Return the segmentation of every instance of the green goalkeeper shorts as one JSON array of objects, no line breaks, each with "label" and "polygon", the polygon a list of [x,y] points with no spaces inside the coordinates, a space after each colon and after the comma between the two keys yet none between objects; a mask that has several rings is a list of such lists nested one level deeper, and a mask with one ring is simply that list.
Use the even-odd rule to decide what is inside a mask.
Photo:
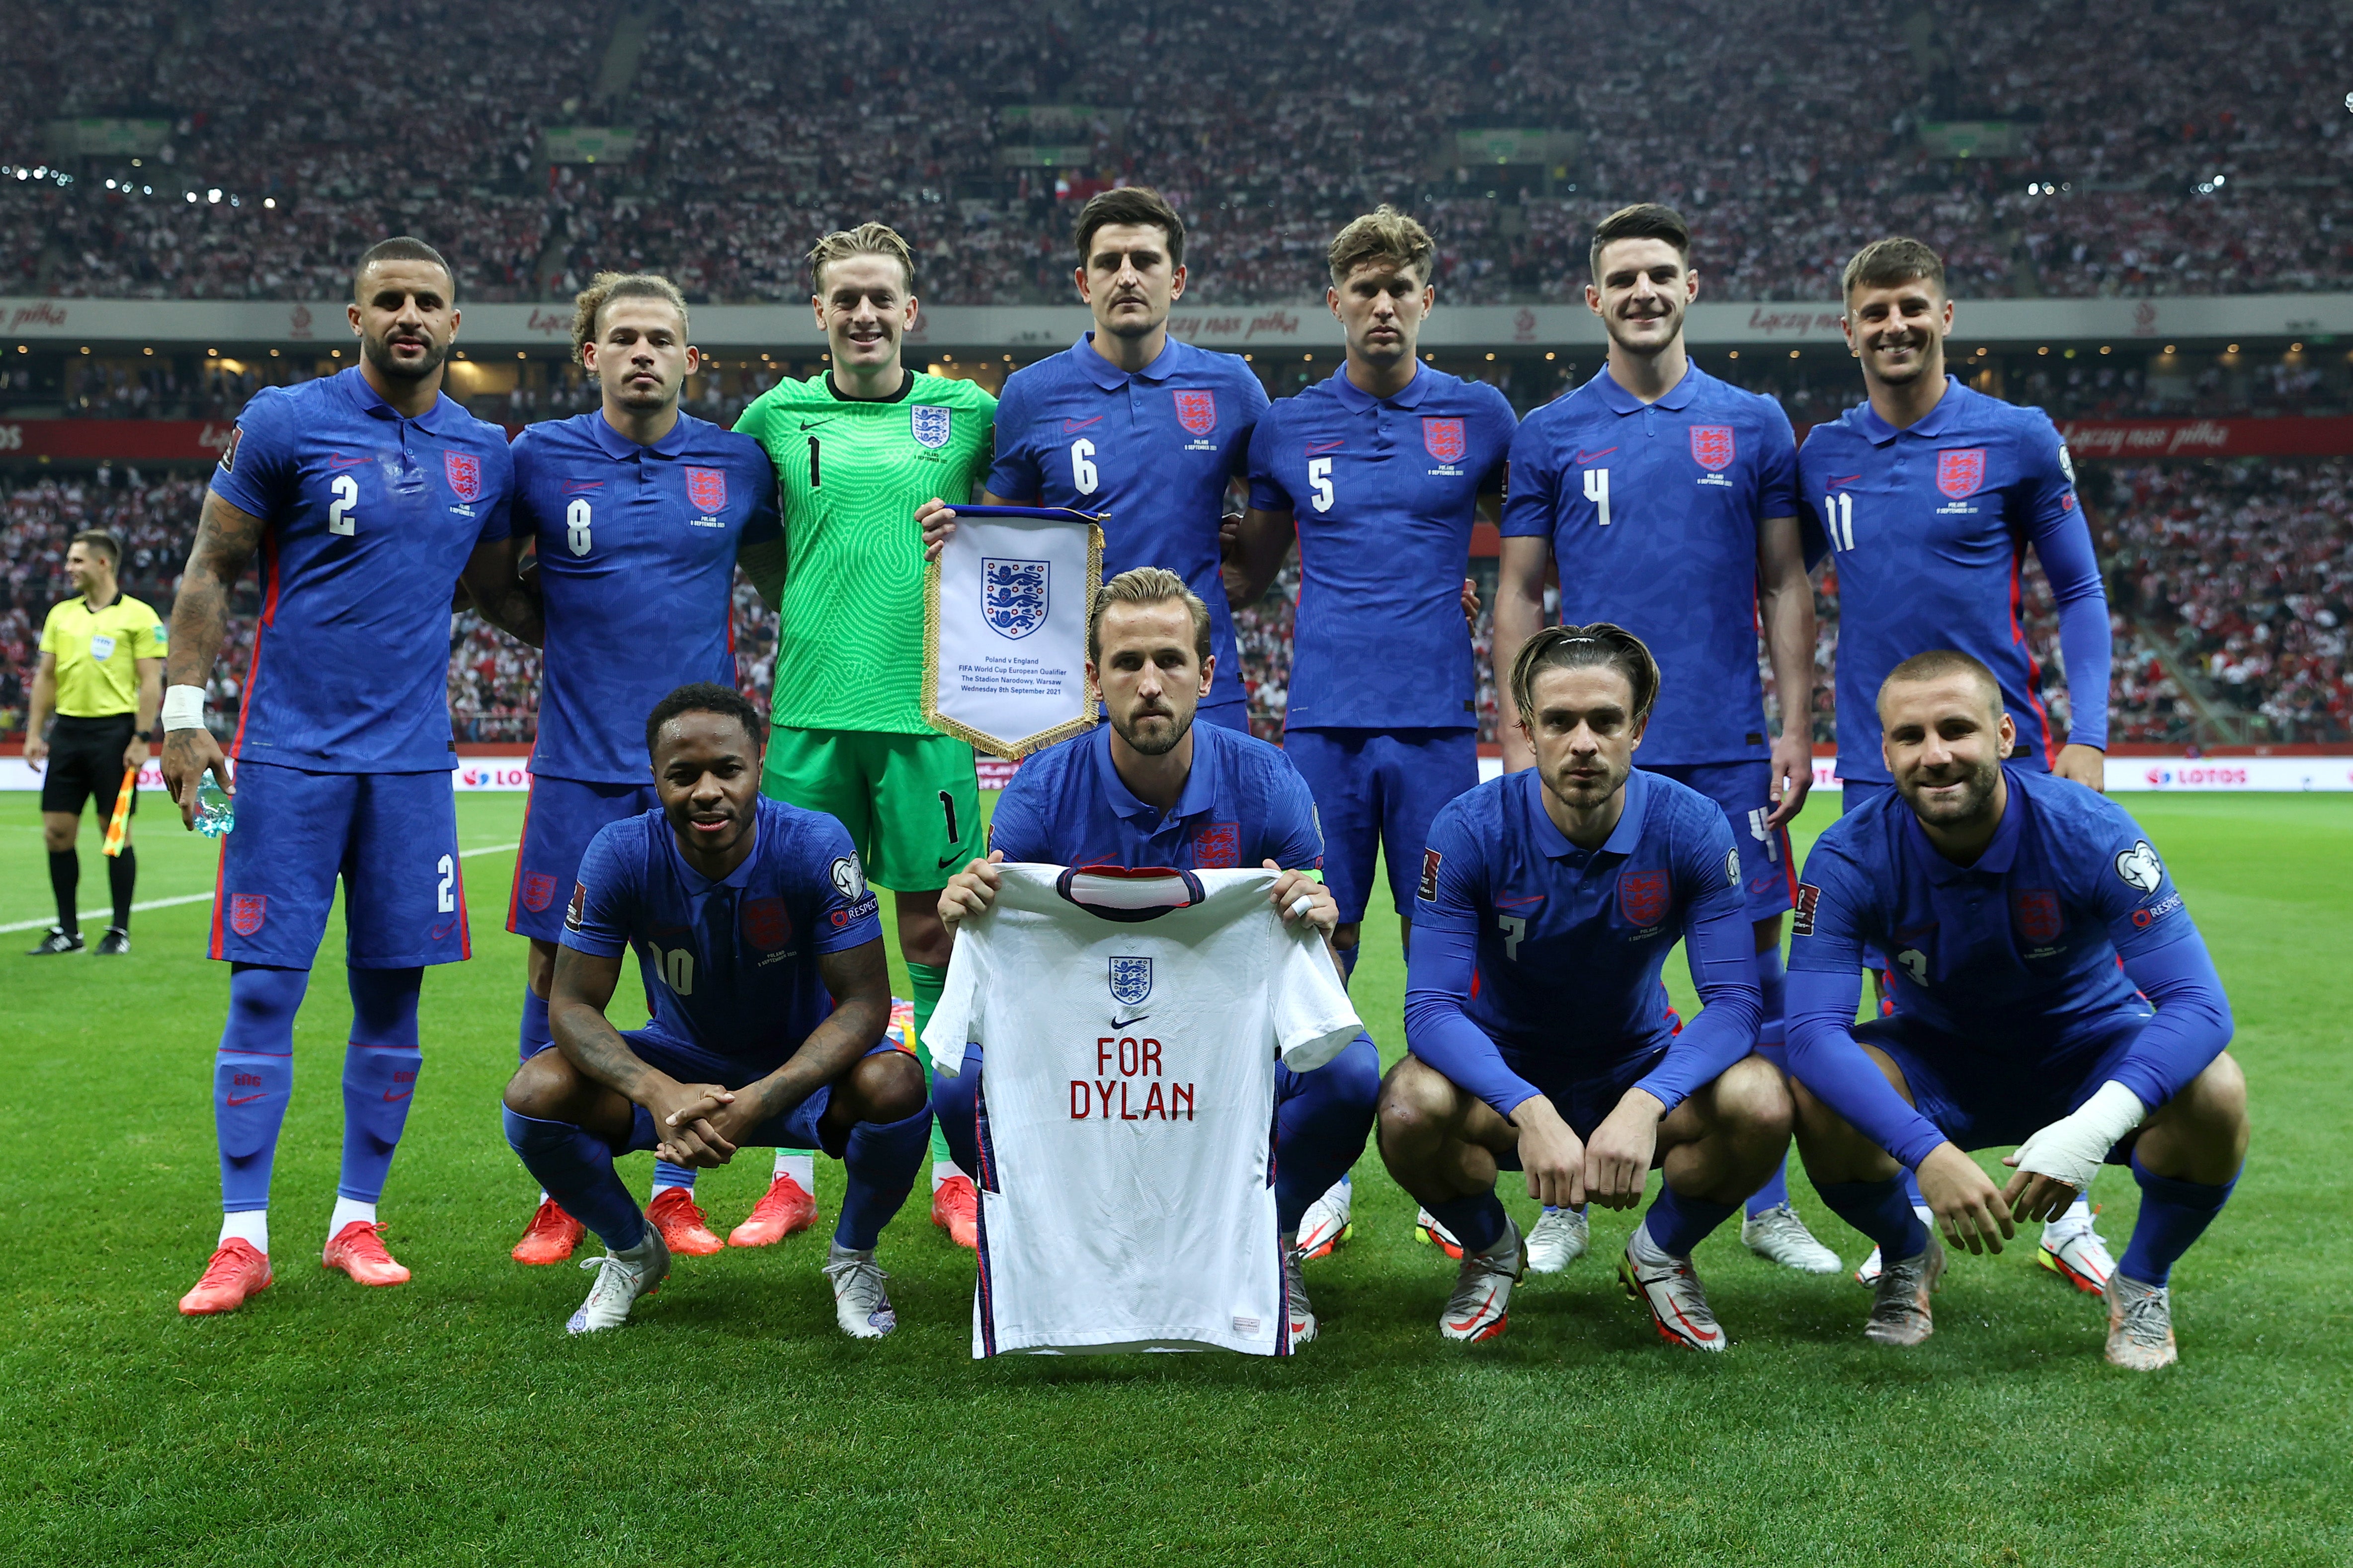
[{"label": "green goalkeeper shorts", "polygon": [[801,808],[824,812],[842,823],[856,844],[869,880],[896,892],[943,889],[956,870],[987,853],[973,747],[946,735],[776,727],[768,739],[762,793]]}]

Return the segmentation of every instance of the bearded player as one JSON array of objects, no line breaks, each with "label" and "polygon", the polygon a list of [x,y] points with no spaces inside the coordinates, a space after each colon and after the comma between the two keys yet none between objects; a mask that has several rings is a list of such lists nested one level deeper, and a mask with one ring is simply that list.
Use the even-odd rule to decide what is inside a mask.
[{"label": "bearded player", "polygon": [[[1512,447],[1513,492],[1504,510],[1493,658],[1503,669],[1543,621],[1546,577],[1557,570],[1561,621],[1622,624],[1652,649],[1664,677],[1639,765],[1700,791],[1720,805],[1739,852],[1763,1007],[1757,1048],[1778,1066],[1783,1054],[1781,926],[1795,884],[1787,829],[1811,787],[1810,717],[1815,622],[1794,496],[1795,440],[1788,419],[1772,398],[1730,386],[1691,363],[1683,339],[1684,314],[1700,289],[1687,226],[1672,209],[1648,204],[1621,208],[1596,226],[1586,300],[1609,338],[1605,366],[1588,383],[1527,417]],[[1841,1260],[1814,1238],[1792,1206],[1779,1169],[1747,1200],[1741,1237],[1759,1255],[1802,1272],[1836,1273]],[[1584,1215],[1547,1213],[1529,1238],[1530,1267],[1549,1271],[1586,1250]],[[1785,708],[1779,736],[1769,738],[1757,659],[1759,629]],[[1533,755],[1525,731],[1504,732],[1505,768],[1526,766]]]},{"label": "bearded player", "polygon": [[[231,964],[228,1014],[213,1074],[225,1216],[216,1250],[180,1310],[193,1315],[233,1310],[271,1282],[268,1204],[276,1144],[291,1090],[292,1026],[342,878],[353,1016],[343,1075],[344,1133],[341,1175],[322,1261],[364,1285],[396,1286],[411,1277],[386,1251],[375,1209],[419,1079],[417,1005],[424,967],[470,956],[450,774],[454,758],[447,700],[449,608],[459,580],[492,622],[529,634],[535,611],[519,589],[508,520],[511,470],[506,437],[441,394],[445,361],[459,325],[453,272],[431,246],[403,237],[380,242],[360,258],[347,318],[362,346],[357,367],[297,386],[263,389],[245,408],[212,479],[173,616],[164,717],[163,776],[192,827],[206,773],[234,785],[236,822],[223,844],[209,954]],[[229,764],[204,722],[204,686],[224,637],[231,589],[256,552],[261,552],[262,607]]]},{"label": "bearded player", "polygon": [[[1965,651],[1993,670],[2017,735],[2010,763],[2102,789],[2111,661],[2110,619],[2101,574],[2065,447],[2048,416],[1975,392],[1947,373],[1945,347],[1954,318],[1940,257],[1917,240],[1888,237],[1862,247],[1844,268],[1842,330],[1861,367],[1868,398],[1836,421],[1814,426],[1799,456],[1799,497],[1819,545],[1827,545],[1840,590],[1837,709],[1842,810],[1855,811],[1892,787],[1873,706],[1882,682],[1903,659],[1935,647]],[[2027,549],[2040,561],[2054,598],[2072,712],[2065,740],[2053,732],[2040,697],[2041,671],[2015,611]],[[2044,1227],[2038,1263],[2086,1293],[2100,1294],[2116,1265],[2094,1226],[2087,1195]],[[1885,991],[1886,953],[1865,949]],[[1874,1255],[1859,1274],[1869,1284],[1880,1259]]]},{"label": "bearded player", "polygon": [[[760,586],[782,603],[771,731],[762,787],[772,797],[834,816],[849,828],[869,876],[895,895],[900,945],[910,973],[917,1038],[942,994],[951,940],[938,915],[939,889],[985,846],[975,757],[969,743],[933,731],[922,715],[923,552],[909,520],[927,497],[971,498],[988,462],[996,400],[977,384],[921,374],[902,364],[902,342],[918,316],[913,255],[895,230],[875,222],[824,237],[808,254],[814,313],[829,343],[830,370],[803,382],[785,381],[754,401],[735,426],[767,449],[780,481],[786,561]],[[780,1149],[770,1192],[730,1240],[762,1242],[808,1226],[816,1215],[807,1153]],[[933,1137],[934,1219],[962,1247],[975,1245],[977,1195],[936,1131]]]},{"label": "bearded player", "polygon": [[[586,846],[607,824],[642,815],[659,805],[645,749],[642,717],[672,688],[694,682],[736,685],[732,622],[733,572],[741,560],[756,581],[774,580],[781,553],[773,467],[757,442],[681,412],[684,379],[700,368],[683,296],[659,275],[603,273],[575,298],[574,353],[601,387],[598,410],[530,426],[513,443],[515,536],[533,544],[544,653],[530,793],[507,925],[531,941],[519,1052],[524,1062],[552,1045],[547,1003],[567,899]],[[649,1215],[671,1253],[707,1255],[722,1249],[693,1197],[694,1170],[658,1159]],[[519,1263],[551,1264],[570,1257],[583,1232],[582,1223],[546,1193],[512,1255]]]}]

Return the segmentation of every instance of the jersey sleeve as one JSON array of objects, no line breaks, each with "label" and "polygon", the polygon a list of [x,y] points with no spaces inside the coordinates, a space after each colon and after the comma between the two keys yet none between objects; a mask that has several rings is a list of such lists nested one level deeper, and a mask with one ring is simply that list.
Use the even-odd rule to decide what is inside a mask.
[{"label": "jersey sleeve", "polygon": [[1763,1002],[1756,971],[1754,928],[1746,912],[1737,851],[1722,812],[1709,808],[1683,837],[1674,859],[1674,877],[1682,886],[1697,889],[1685,901],[1683,922],[1687,961],[1702,1005],[1696,1014],[1674,1037],[1661,1062],[1636,1085],[1655,1096],[1670,1110],[1750,1052],[1757,1043]]},{"label": "jersey sleeve", "polygon": [[263,388],[245,406],[209,482],[209,489],[231,505],[265,521],[274,518],[290,498],[294,479],[294,434],[289,396],[281,388]]},{"label": "jersey sleeve", "polygon": [[1508,1119],[1517,1106],[1538,1093],[1535,1086],[1512,1071],[1491,1038],[1465,1009],[1476,982],[1478,936],[1486,901],[1483,866],[1476,853],[1480,838],[1457,803],[1441,809],[1430,833],[1414,912],[1415,940],[1409,952],[1404,1017],[1409,1050],[1421,1061]]},{"label": "jersey sleeve", "polygon": [[816,952],[827,954],[881,940],[878,897],[868,885],[858,853],[847,829],[837,820],[824,814],[811,814],[816,818],[807,839],[801,873],[825,889],[818,904],[819,918],[812,944]]},{"label": "jersey sleeve", "polygon": [[141,603],[141,625],[130,637],[130,650],[134,659],[163,658],[168,654],[168,628],[151,607]]},{"label": "jersey sleeve", "polygon": [[987,831],[987,847],[1002,852],[1008,862],[1056,863],[1047,823],[1050,811],[1050,788],[1044,782],[1045,770],[1032,763],[1019,770],[1000,796]]},{"label": "jersey sleeve", "polygon": [[484,456],[486,467],[491,470],[486,493],[490,504],[486,507],[476,536],[477,543],[511,538],[517,481],[511,448],[497,426],[486,426],[493,438]]},{"label": "jersey sleeve", "polygon": [[1018,375],[1008,379],[999,398],[995,416],[995,453],[986,487],[987,492],[1015,503],[1031,503],[1039,500],[1043,493],[1041,463],[1029,440],[1032,420],[1027,405],[1029,400],[1026,380]]},{"label": "jersey sleeve", "polygon": [[2090,868],[2091,900],[2107,924],[2111,941],[2128,966],[2135,958],[2186,940],[2197,940],[2200,935],[2162,860],[2135,820],[2120,805],[2103,796],[2094,796],[2097,858]]},{"label": "jersey sleeve", "polygon": [[1297,931],[1283,925],[1279,915],[1268,910],[1278,949],[1270,980],[1270,1015],[1273,1049],[1286,1067],[1302,1073],[1325,1065],[1363,1029],[1322,933],[1303,923]]},{"label": "jersey sleeve", "polygon": [[1238,478],[1247,476],[1258,425],[1264,420],[1271,405],[1268,395],[1256,375],[1237,359],[1235,363],[1237,394],[1248,425],[1249,434],[1241,440],[1235,443],[1229,458],[1229,473]]},{"label": "jersey sleeve", "polygon": [[642,832],[634,818],[610,824],[599,830],[582,857],[564,922],[560,944],[597,956],[615,957],[629,946],[632,920],[641,900],[642,854],[631,854],[630,834]]},{"label": "jersey sleeve", "polygon": [[1498,390],[1482,383],[1480,450],[1493,454],[1488,468],[1481,473],[1475,492],[1482,497],[1506,495],[1511,453],[1519,421],[1507,398]]},{"label": "jersey sleeve", "polygon": [[2105,749],[2113,649],[2109,610],[2094,542],[2076,494],[2071,458],[2049,417],[2037,411],[2021,444],[2022,495],[2028,533],[2053,595],[2071,707],[2068,742]]},{"label": "jersey sleeve", "polygon": [[1758,520],[1799,516],[1797,449],[1793,426],[1778,403],[1767,398],[1764,415],[1764,429],[1758,472]]},{"label": "jersey sleeve", "polygon": [[1249,446],[1248,472],[1250,486],[1250,504],[1253,509],[1271,512],[1294,512],[1297,505],[1276,473],[1276,451],[1279,444],[1282,416],[1271,408],[1255,425]]},{"label": "jersey sleeve", "polygon": [[1788,967],[1792,971],[1803,968],[1839,973],[1861,971],[1871,920],[1865,878],[1841,847],[1818,841],[1806,858],[1797,891]]},{"label": "jersey sleeve", "polygon": [[1557,465],[1539,422],[1534,419],[1521,423],[1509,447],[1510,490],[1501,510],[1499,532],[1504,537],[1534,537],[1549,539],[1553,533],[1559,479]]},{"label": "jersey sleeve", "polygon": [[1289,760],[1279,758],[1271,772],[1265,805],[1264,842],[1268,854],[1283,870],[1321,871],[1324,864],[1324,845],[1319,818],[1310,789]]},{"label": "jersey sleeve", "polygon": [[985,921],[969,925],[957,933],[942,992],[921,1037],[935,1068],[951,1076],[959,1075],[966,1044],[986,1044],[985,1002],[989,988],[990,942]]},{"label": "jersey sleeve", "polygon": [[1799,521],[1802,560],[1810,574],[1830,552],[1826,530],[1818,510],[1819,490],[1810,475],[1821,472],[1818,465],[1824,453],[1816,443],[1821,438],[1823,426],[1815,426],[1799,446],[1795,468],[1796,515]]},{"label": "jersey sleeve", "polygon": [[37,647],[38,653],[54,654],[58,651],[56,626],[58,615],[63,606],[62,603],[52,606],[45,616]]},{"label": "jersey sleeve", "polygon": [[738,549],[774,542],[782,537],[777,476],[765,448],[754,443],[754,450],[745,454],[740,466],[754,498],[739,537]]}]

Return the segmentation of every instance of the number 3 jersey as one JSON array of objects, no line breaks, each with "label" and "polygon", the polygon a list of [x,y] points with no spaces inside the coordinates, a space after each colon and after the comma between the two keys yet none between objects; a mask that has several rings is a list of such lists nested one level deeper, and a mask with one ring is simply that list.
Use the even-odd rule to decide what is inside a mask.
[{"label": "number 3 jersey", "polygon": [[981,1195],[974,1354],[1219,1348],[1257,1354],[1290,1353],[1272,1183],[1275,1061],[1302,1072],[1325,1064],[1361,1027],[1321,938],[1287,928],[1267,898],[1276,873],[1261,870],[1200,871],[1078,869],[1008,862],[993,910],[960,929],[943,998],[923,1037],[939,1072],[960,1070],[967,1041],[986,1047],[978,1115]]},{"label": "number 3 jersey", "polygon": [[319,772],[351,773],[436,772],[454,765],[447,699],[450,597],[477,542],[507,536],[512,469],[503,430],[474,418],[445,394],[420,417],[403,417],[353,369],[295,386],[264,388],[246,406],[209,484],[214,494],[266,524],[260,542],[261,604],[232,755]]}]

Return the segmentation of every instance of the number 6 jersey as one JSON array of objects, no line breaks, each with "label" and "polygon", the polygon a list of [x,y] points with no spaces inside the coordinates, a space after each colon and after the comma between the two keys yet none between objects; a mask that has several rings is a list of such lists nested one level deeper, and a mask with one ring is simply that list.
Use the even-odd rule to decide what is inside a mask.
[{"label": "number 6 jersey", "polygon": [[1275,1060],[1303,1072],[1328,1062],[1361,1028],[1321,937],[1287,928],[1267,899],[1276,873],[1262,871],[1081,870],[1008,862],[993,910],[960,929],[944,996],[923,1037],[939,1072],[963,1068],[967,1041],[986,1047],[978,1112],[981,1199],[974,1354],[1224,1348],[1253,1354],[1290,1353],[1272,1185]]}]

